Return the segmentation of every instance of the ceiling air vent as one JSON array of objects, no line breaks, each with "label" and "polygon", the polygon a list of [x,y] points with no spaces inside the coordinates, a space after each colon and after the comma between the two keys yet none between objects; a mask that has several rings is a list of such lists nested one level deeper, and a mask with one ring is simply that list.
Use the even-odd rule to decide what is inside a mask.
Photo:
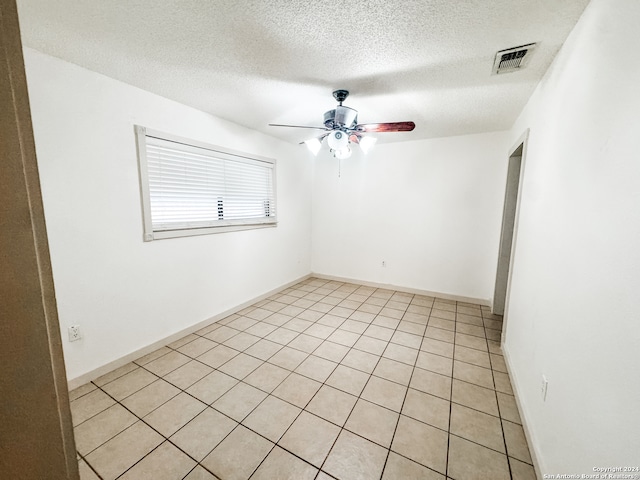
[{"label": "ceiling air vent", "polygon": [[498,74],[514,72],[523,68],[527,65],[533,50],[537,44],[533,43],[531,44],[525,45],[497,52],[496,55],[493,68],[493,74]]}]

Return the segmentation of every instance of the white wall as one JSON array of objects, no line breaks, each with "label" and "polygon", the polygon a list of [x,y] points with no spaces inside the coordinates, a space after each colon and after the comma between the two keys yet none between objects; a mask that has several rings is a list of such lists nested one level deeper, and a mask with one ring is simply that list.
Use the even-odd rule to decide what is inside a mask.
[{"label": "white wall", "polygon": [[[68,378],[73,379],[309,273],[310,269],[310,198],[312,163],[299,148],[27,48],[25,58],[40,174]],[[276,228],[143,242],[141,208],[133,124],[277,159],[278,210],[279,224]],[[67,326],[79,323],[84,336],[83,341],[68,343]]]},{"label": "white wall", "polygon": [[[378,145],[366,156],[355,146],[353,157],[342,162],[341,177],[338,176],[338,161],[325,152],[315,161],[313,199],[313,221],[312,272],[488,301],[493,294],[506,174],[508,142],[506,132],[492,133]],[[383,259],[387,266],[381,267]]]},{"label": "white wall", "polygon": [[[639,466],[640,460],[640,98],[640,37],[638,30],[640,3],[636,0],[593,0],[587,9],[511,131],[512,144],[527,128],[531,129],[524,176],[511,289],[507,312],[505,353],[509,358],[512,374],[543,474],[593,474],[592,467]],[[543,373],[549,380],[547,402],[541,400],[540,384]]]}]

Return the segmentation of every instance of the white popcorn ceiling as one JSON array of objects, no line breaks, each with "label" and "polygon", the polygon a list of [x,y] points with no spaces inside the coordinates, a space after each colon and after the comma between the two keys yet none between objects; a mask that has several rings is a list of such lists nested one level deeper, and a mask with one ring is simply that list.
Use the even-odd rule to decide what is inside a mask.
[{"label": "white popcorn ceiling", "polygon": [[[415,121],[414,132],[377,134],[381,141],[403,141],[509,129],[586,6],[589,0],[356,0],[351,2],[296,0],[18,0],[23,44],[38,50],[250,128],[296,143],[314,135],[312,130],[269,127],[267,123],[278,123],[322,126],[323,112],[336,106],[331,91],[341,88],[352,92],[344,104],[358,110],[360,123]],[[534,42],[539,42],[526,69],[510,74],[490,75],[496,51]]]}]

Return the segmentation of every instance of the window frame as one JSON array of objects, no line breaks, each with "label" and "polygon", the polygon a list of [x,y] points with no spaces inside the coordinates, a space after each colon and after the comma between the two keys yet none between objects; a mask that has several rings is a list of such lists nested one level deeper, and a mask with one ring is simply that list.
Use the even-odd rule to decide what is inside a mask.
[{"label": "window frame", "polygon": [[[138,163],[143,225],[143,241],[148,242],[162,239],[204,235],[238,231],[276,227],[278,222],[277,217],[277,163],[275,159],[239,151],[151,129],[138,125],[134,125]],[[220,155],[220,157],[247,163],[252,162],[260,162],[269,164],[272,169],[273,200],[274,206],[270,209],[276,212],[275,215],[261,219],[229,220],[222,225],[185,227],[173,229],[154,230],[152,225],[151,204],[147,151],[147,136],[171,142],[182,144],[188,147],[194,147],[208,150]]]}]

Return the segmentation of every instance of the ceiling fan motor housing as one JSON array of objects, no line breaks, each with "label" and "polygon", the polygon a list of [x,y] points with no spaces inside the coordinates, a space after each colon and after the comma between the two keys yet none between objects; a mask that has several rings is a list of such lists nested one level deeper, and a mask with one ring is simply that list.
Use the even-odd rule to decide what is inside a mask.
[{"label": "ceiling fan motor housing", "polygon": [[353,129],[357,123],[357,111],[351,108],[342,106],[338,106],[336,109],[325,112],[324,117],[324,123],[327,128],[333,128],[331,129],[340,128]]},{"label": "ceiling fan motor housing", "polygon": [[326,128],[332,129],[334,125],[335,111],[335,109],[328,111],[324,113],[324,124]]},{"label": "ceiling fan motor housing", "polygon": [[335,110],[335,123],[343,127],[350,129],[356,126],[357,120],[357,111],[348,107],[338,106]]}]

